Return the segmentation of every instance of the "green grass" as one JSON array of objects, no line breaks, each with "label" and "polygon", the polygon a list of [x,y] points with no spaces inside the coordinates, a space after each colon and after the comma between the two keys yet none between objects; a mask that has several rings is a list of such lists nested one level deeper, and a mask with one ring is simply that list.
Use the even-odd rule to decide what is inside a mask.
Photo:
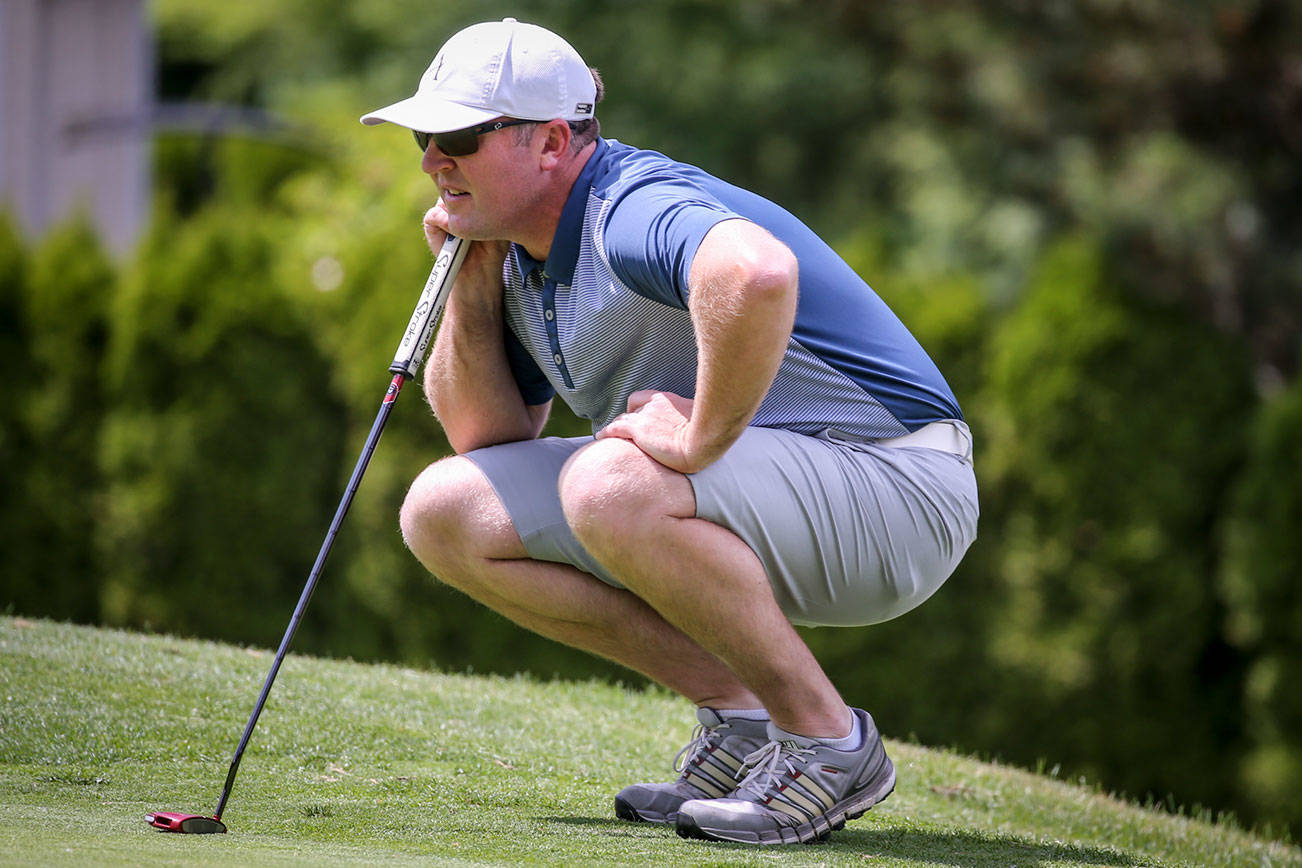
[{"label": "green grass", "polygon": [[692,709],[674,696],[593,683],[542,683],[529,679],[452,675],[290,656],[282,671],[241,768],[225,818],[232,832],[223,836],[175,836],[151,830],[141,819],[148,809],[212,812],[234,747],[271,661],[271,653],[216,644],[0,617],[0,864],[440,864],[743,865],[1006,866],[1299,865],[1302,854],[1296,847],[1254,837],[1232,826],[1143,809],[1081,786],[910,744],[887,742],[901,775],[895,795],[822,845],[759,849],[678,839],[671,829],[613,820],[610,796],[627,782],[667,778],[669,760],[690,734]]}]

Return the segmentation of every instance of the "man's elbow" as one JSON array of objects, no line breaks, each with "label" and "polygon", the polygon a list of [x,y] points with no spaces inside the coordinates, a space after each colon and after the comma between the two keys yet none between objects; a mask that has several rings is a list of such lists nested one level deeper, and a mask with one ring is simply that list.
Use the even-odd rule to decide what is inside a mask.
[{"label": "man's elbow", "polygon": [[743,271],[742,285],[746,287],[747,298],[753,303],[769,303],[775,306],[794,308],[798,289],[799,267],[797,259],[787,246],[775,240],[737,264]]},{"label": "man's elbow", "polygon": [[459,414],[453,409],[445,416],[436,408],[435,413],[449,443],[457,455],[483,448],[514,442],[536,439],[541,433],[548,419],[551,401],[537,405],[521,405],[520,413],[480,414],[464,410]]}]

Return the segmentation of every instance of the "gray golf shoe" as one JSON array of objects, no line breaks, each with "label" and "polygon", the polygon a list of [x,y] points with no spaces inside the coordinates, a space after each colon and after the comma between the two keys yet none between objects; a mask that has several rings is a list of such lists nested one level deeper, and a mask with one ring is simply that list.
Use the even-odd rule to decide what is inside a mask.
[{"label": "gray golf shoe", "polygon": [[691,741],[675,758],[673,769],[681,773],[675,782],[634,784],[622,790],[615,798],[616,817],[624,820],[672,824],[676,821],[679,805],[687,801],[717,799],[736,789],[745,757],[768,741],[767,722],[733,718],[725,720],[710,708],[698,708],[697,717],[700,722]]},{"label": "gray golf shoe", "polygon": [[788,733],[770,724],[769,743],[746,758],[744,769],[747,774],[731,797],[690,801],[680,806],[675,828],[680,836],[706,839],[759,844],[807,843],[818,842],[890,795],[895,785],[895,772],[870,714],[853,708],[863,727],[864,743],[857,751],[840,751],[812,739]]}]

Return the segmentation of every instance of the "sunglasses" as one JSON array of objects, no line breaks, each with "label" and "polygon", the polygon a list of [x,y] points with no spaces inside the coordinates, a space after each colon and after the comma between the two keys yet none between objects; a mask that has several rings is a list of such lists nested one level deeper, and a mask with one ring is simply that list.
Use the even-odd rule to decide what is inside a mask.
[{"label": "sunglasses", "polygon": [[484,124],[448,132],[432,133],[416,130],[412,131],[415,139],[422,152],[426,152],[432,140],[445,156],[458,157],[474,154],[478,149],[478,136],[512,126],[533,123],[538,121],[510,119],[489,122]]}]

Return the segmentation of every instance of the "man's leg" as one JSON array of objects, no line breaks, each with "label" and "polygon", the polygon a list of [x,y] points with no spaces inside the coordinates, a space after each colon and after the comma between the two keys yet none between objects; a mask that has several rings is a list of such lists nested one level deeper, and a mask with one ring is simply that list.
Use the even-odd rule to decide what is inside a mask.
[{"label": "man's leg", "polygon": [[610,586],[570,565],[530,560],[506,510],[482,472],[468,459],[454,456],[431,465],[415,480],[402,507],[401,526],[409,548],[435,576],[521,625],[554,640],[606,657],[640,672],[699,705],[721,708],[755,708],[761,703],[726,665],[633,593]]},{"label": "man's leg", "polygon": [[695,496],[688,478],[657,463],[628,441],[609,439],[587,446],[571,458],[561,476],[561,501],[574,534],[597,560],[668,622],[726,665],[768,710],[775,724],[786,731],[816,738],[843,738],[852,731],[852,718],[847,706],[779,607],[761,562],[742,540],[724,527],[696,518]]},{"label": "man's leg", "polygon": [[[734,792],[677,803],[673,822],[681,836],[761,844],[819,841],[886,798],[895,789],[895,771],[871,715],[846,706],[783,613],[762,560],[734,531],[699,518],[692,481],[650,459],[629,441],[609,439],[584,448],[570,459],[561,475],[561,502],[576,537],[606,570],[724,662],[752,689],[772,715],[767,744],[747,757]],[[764,486],[758,466],[749,486]],[[785,522],[800,520],[798,512],[780,516]]]}]

